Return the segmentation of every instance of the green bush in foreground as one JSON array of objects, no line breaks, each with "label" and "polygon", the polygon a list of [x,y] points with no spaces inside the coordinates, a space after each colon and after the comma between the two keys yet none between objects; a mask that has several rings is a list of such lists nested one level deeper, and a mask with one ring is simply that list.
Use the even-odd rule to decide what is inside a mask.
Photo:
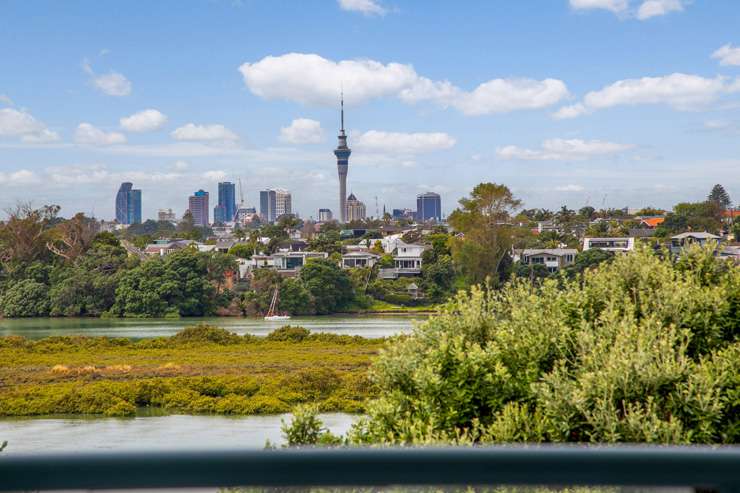
[{"label": "green bush in foreground", "polygon": [[619,256],[574,280],[545,280],[538,287],[524,280],[516,280],[498,291],[475,288],[468,294],[460,294],[443,308],[443,313],[416,328],[412,336],[390,341],[370,371],[380,396],[367,404],[367,417],[356,424],[349,437],[353,443],[610,442],[699,443],[738,443],[740,432],[740,268],[713,256],[711,249],[694,248],[678,262],[643,250]]}]

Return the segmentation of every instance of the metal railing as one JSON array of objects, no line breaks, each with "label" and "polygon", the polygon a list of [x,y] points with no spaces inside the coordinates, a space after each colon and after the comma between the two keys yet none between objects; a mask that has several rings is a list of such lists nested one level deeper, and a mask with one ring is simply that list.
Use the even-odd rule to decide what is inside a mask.
[{"label": "metal railing", "polygon": [[581,485],[694,487],[732,493],[740,493],[740,448],[618,446],[614,447],[507,446],[479,448],[374,448],[297,449],[254,451],[112,453],[14,456],[0,453],[0,491],[28,490],[240,486],[330,486],[439,485]]}]

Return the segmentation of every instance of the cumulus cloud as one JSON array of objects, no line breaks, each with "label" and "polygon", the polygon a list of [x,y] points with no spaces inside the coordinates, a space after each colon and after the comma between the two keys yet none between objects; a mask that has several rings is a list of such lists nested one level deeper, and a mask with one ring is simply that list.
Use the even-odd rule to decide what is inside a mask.
[{"label": "cumulus cloud", "polygon": [[683,11],[684,7],[681,0],[646,0],[639,6],[636,16],[638,20],[645,20],[653,17],[665,15],[671,12]]},{"label": "cumulus cloud", "polygon": [[354,147],[360,149],[370,152],[397,153],[402,154],[416,154],[448,149],[454,146],[456,142],[454,138],[447,134],[438,132],[430,133],[407,133],[387,132],[374,130],[370,130],[353,137]]},{"label": "cumulus cloud", "polygon": [[719,60],[720,65],[727,66],[740,66],[740,47],[733,46],[732,44],[726,44],[720,48],[715,51],[710,58]]},{"label": "cumulus cloud", "polygon": [[124,181],[151,183],[171,183],[176,182],[182,179],[183,175],[179,173],[165,173],[156,171],[150,172],[137,171],[115,172],[109,171],[105,166],[97,164],[91,165],[72,165],[66,166],[50,167],[45,170],[46,175],[45,179],[54,184],[61,185],[83,185],[106,184],[117,184]]},{"label": "cumulus cloud", "polygon": [[82,145],[103,146],[127,143],[126,142],[126,138],[124,134],[117,132],[106,132],[92,125],[92,124],[83,122],[78,125],[75,134],[75,142]]},{"label": "cumulus cloud", "polygon": [[45,143],[59,140],[59,135],[55,132],[50,130],[41,122],[36,119],[29,113],[24,110],[17,110],[13,108],[0,109],[0,138],[5,137],[11,137],[18,138],[24,142],[29,143]]},{"label": "cumulus cloud", "polygon": [[130,95],[132,91],[132,84],[124,75],[117,72],[111,71],[105,74],[100,75],[96,74],[88,60],[83,60],[83,70],[91,77],[90,82],[99,91],[107,95],[120,97]]},{"label": "cumulus cloud", "polygon": [[38,183],[40,181],[38,176],[32,171],[26,169],[22,169],[14,172],[0,172],[0,183],[7,185],[26,185]]},{"label": "cumulus cloud", "polygon": [[607,156],[621,153],[635,146],[598,140],[585,141],[580,139],[555,139],[544,140],[540,149],[528,149],[512,145],[497,148],[496,154],[500,159],[513,160],[582,160],[600,156]]},{"label": "cumulus cloud", "polygon": [[628,0],[570,0],[569,3],[571,8],[575,10],[582,10],[601,9],[610,11],[616,13],[620,13],[626,11],[629,5]]},{"label": "cumulus cloud", "polygon": [[464,91],[448,81],[436,81],[420,76],[411,65],[396,63],[385,64],[372,60],[344,60],[336,62],[315,54],[289,53],[281,56],[268,56],[257,62],[242,64],[239,69],[246,85],[252,93],[265,99],[287,100],[305,104],[337,106],[341,83],[347,104],[355,104],[382,97],[396,97],[408,104],[430,101],[445,107],[451,106],[468,115],[477,115],[507,112],[516,110],[542,108],[556,103],[568,95],[566,85],[558,79],[535,80],[523,78],[494,79],[481,84],[472,91]]},{"label": "cumulus cloud", "polygon": [[202,174],[203,178],[210,181],[217,182],[224,181],[227,176],[226,172],[219,170],[211,170]]},{"label": "cumulus cloud", "polygon": [[315,120],[304,118],[299,118],[293,120],[289,126],[280,128],[280,140],[287,143],[296,144],[306,144],[319,143],[323,141],[323,131],[320,122]]},{"label": "cumulus cloud", "polygon": [[175,130],[170,134],[174,139],[182,141],[212,141],[231,142],[239,140],[239,136],[223,125],[219,124],[197,125],[193,123],[189,123]]},{"label": "cumulus cloud", "polygon": [[381,16],[387,14],[387,9],[381,5],[377,0],[338,0],[338,3],[341,9],[347,11],[359,12],[368,16],[379,15]]},{"label": "cumulus cloud", "polygon": [[667,76],[620,80],[599,90],[587,93],[582,103],[564,107],[553,114],[556,119],[571,118],[597,110],[622,105],[653,104],[664,104],[679,110],[690,110],[700,108],[718,99],[722,94],[739,90],[734,83],[723,77],[707,78],[695,75],[675,73]]},{"label": "cumulus cloud", "polygon": [[148,109],[141,111],[120,119],[120,124],[123,129],[130,132],[147,132],[157,130],[163,127],[167,121],[167,117],[156,109]]},{"label": "cumulus cloud", "polygon": [[644,0],[633,5],[629,0],[569,0],[570,7],[575,10],[592,10],[597,9],[609,11],[622,17],[633,17],[639,20],[646,20],[653,17],[662,16],[672,12],[683,11],[686,0]]}]

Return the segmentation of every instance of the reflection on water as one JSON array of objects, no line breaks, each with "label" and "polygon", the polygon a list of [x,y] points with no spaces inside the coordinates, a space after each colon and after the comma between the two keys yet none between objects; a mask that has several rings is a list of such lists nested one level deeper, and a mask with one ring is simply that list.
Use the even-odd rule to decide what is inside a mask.
[{"label": "reflection on water", "polygon": [[[171,415],[169,416],[125,418],[82,418],[76,417],[9,419],[0,419],[0,441],[7,440],[8,446],[1,454],[65,453],[98,451],[215,449],[246,448],[262,449],[268,440],[274,444],[283,443],[280,430],[281,419],[290,420],[290,415],[248,416],[240,417]],[[320,415],[324,425],[337,435],[346,433],[355,417],[348,414],[333,413]]]},{"label": "reflection on water", "polygon": [[177,319],[108,319],[86,318],[53,318],[7,319],[0,320],[0,336],[18,335],[34,339],[51,336],[74,335],[103,336],[139,338],[170,336],[188,326],[203,322],[218,326],[241,335],[248,333],[255,335],[264,335],[286,324],[299,325],[315,332],[323,332],[348,335],[358,335],[370,338],[386,337],[411,331],[414,321],[424,320],[426,315],[400,316],[396,315],[380,316],[344,316],[296,317],[287,322],[283,321],[269,322],[259,318],[221,317]]}]

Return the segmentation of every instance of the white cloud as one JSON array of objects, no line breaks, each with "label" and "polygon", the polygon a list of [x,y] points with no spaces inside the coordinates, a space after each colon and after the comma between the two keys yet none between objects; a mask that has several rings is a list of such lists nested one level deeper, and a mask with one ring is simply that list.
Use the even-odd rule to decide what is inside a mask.
[{"label": "white cloud", "polygon": [[684,7],[681,0],[645,0],[640,6],[636,15],[637,19],[641,20],[645,20],[653,17],[665,15],[671,12],[683,11]]},{"label": "white cloud", "polygon": [[188,162],[181,160],[179,160],[174,163],[172,167],[176,170],[178,171],[182,171],[187,170],[190,166]]},{"label": "white cloud", "polygon": [[38,176],[33,171],[22,169],[17,171],[8,173],[4,172],[0,172],[0,183],[8,185],[26,185],[38,183],[40,181]]},{"label": "white cloud", "polygon": [[211,170],[203,173],[202,177],[207,180],[217,182],[226,180],[227,175],[225,171],[219,170]]},{"label": "white cloud", "polygon": [[292,144],[306,144],[319,143],[323,141],[323,131],[320,122],[315,120],[304,118],[299,118],[293,120],[289,126],[281,128],[280,133],[280,140]]},{"label": "white cloud", "polygon": [[739,90],[737,80],[734,84],[724,77],[708,78],[695,75],[679,73],[674,73],[667,76],[657,77],[645,77],[638,79],[627,79],[618,81],[597,91],[588,92],[582,102],[575,105],[563,107],[552,115],[556,118],[571,118],[597,110],[622,105],[653,104],[664,104],[679,110],[688,110],[697,109],[715,101],[724,93],[733,92]]},{"label": "white cloud", "polygon": [[123,129],[130,132],[147,132],[157,130],[163,127],[167,121],[167,116],[155,109],[147,109],[120,119],[120,124]]},{"label": "white cloud", "polygon": [[359,12],[365,15],[384,15],[387,13],[387,9],[381,5],[377,0],[338,0],[338,4],[342,10],[349,11]]},{"label": "white cloud", "polygon": [[175,183],[183,179],[183,175],[179,173],[147,172],[141,171],[111,172],[103,165],[96,164],[92,165],[76,165],[53,167],[46,168],[46,177],[51,183],[64,186],[71,185],[80,185],[107,184],[116,185],[121,182],[128,181],[150,183]]},{"label": "white cloud", "polygon": [[540,149],[527,149],[512,145],[496,148],[496,154],[500,159],[513,160],[582,160],[600,156],[606,156],[618,154],[635,147],[631,145],[598,140],[585,141],[580,139],[556,139],[545,140]]},{"label": "white cloud", "polygon": [[729,65],[736,66],[740,65],[740,47],[733,46],[732,44],[726,44],[720,48],[715,51],[711,56],[712,59],[719,59],[720,65],[727,66]]},{"label": "white cloud", "polygon": [[124,134],[117,132],[106,132],[92,125],[92,124],[83,122],[78,125],[75,134],[75,142],[83,145],[102,146],[120,144],[126,143],[126,138]]},{"label": "white cloud", "polygon": [[629,5],[628,0],[570,0],[569,3],[571,8],[578,10],[582,10],[601,9],[610,11],[616,13],[618,13],[626,11]]},{"label": "white cloud", "polygon": [[219,124],[199,125],[193,123],[189,123],[175,130],[170,134],[174,139],[182,141],[220,141],[224,142],[229,141],[233,142],[239,140],[239,137],[232,131],[224,126]]},{"label": "white cloud", "polygon": [[665,15],[669,13],[683,11],[685,6],[686,0],[643,0],[635,10],[630,0],[569,0],[570,7],[575,10],[590,10],[599,9],[609,11],[623,18],[632,17],[642,20],[646,20],[653,17]]},{"label": "white cloud", "polygon": [[16,137],[27,143],[45,143],[59,140],[59,135],[55,132],[50,130],[41,122],[37,120],[30,114],[24,110],[18,110],[11,108],[0,109],[0,138],[5,137]]},{"label": "white cloud", "polygon": [[574,184],[566,184],[568,185],[556,186],[555,189],[556,191],[563,192],[580,192],[584,190],[584,187],[580,185]]},{"label": "white cloud", "polygon": [[99,75],[95,73],[91,65],[88,60],[83,60],[82,68],[91,78],[91,82],[94,87],[105,94],[118,97],[130,95],[132,90],[132,84],[125,76],[117,72],[111,71],[106,74]]},{"label": "white cloud", "polygon": [[314,54],[289,53],[281,56],[268,56],[254,63],[244,63],[239,68],[245,83],[252,93],[265,99],[280,99],[306,104],[336,106],[341,85],[348,104],[355,104],[382,97],[396,97],[409,104],[425,101],[431,101],[446,107],[451,106],[468,115],[499,113],[522,109],[536,109],[557,103],[569,93],[563,81],[553,79],[535,80],[523,78],[495,79],[482,83],[470,93],[458,88],[448,81],[435,81],[418,75],[411,65],[396,63],[385,64],[371,60],[346,60],[335,62]]},{"label": "white cloud", "polygon": [[445,133],[400,133],[371,130],[353,137],[354,147],[360,149],[370,152],[397,153],[402,154],[416,154],[448,149],[454,146],[456,142],[454,138]]}]

